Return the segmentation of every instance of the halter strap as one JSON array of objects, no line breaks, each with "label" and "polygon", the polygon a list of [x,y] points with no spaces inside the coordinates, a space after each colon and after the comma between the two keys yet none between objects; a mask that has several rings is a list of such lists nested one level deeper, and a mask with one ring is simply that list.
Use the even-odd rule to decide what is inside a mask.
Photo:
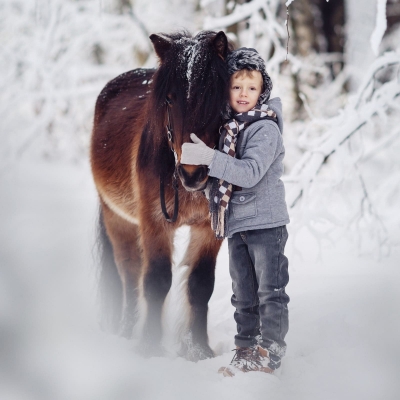
[{"label": "halter strap", "polygon": [[165,199],[164,176],[162,172],[160,175],[160,198],[161,208],[166,221],[172,223],[176,221],[178,213],[179,207],[179,203],[178,184],[176,167],[177,161],[177,155],[175,150],[173,146],[173,131],[169,107],[172,103],[170,99],[166,96],[167,118],[167,123],[166,127],[168,140],[170,143],[170,148],[174,154],[175,162],[175,168],[172,179],[172,186],[174,190],[174,208],[173,215],[171,218],[167,211]]},{"label": "halter strap", "polygon": [[175,163],[176,166],[177,162],[177,155],[175,150],[173,146],[174,141],[173,138],[173,129],[171,121],[172,121],[170,113],[170,107],[169,107],[172,103],[172,102],[167,96],[166,99],[167,119],[167,123],[166,128],[168,141],[170,142],[170,148],[174,155]]},{"label": "halter strap", "polygon": [[177,180],[176,171],[174,171],[172,182],[172,184],[174,191],[174,208],[173,215],[171,218],[167,211],[166,206],[165,200],[164,179],[161,173],[160,177],[160,198],[161,208],[166,221],[172,223],[176,221],[178,213],[179,207],[178,181]]}]

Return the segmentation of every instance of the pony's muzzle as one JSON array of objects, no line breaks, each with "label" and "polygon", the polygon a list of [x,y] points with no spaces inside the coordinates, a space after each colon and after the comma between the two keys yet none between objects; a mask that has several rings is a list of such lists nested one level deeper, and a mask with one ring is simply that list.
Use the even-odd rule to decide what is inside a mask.
[{"label": "pony's muzzle", "polygon": [[186,190],[191,191],[199,191],[203,190],[206,186],[208,177],[207,170],[207,166],[201,165],[200,166],[194,165],[182,164],[178,164],[177,169],[178,175],[180,178],[182,183]]}]

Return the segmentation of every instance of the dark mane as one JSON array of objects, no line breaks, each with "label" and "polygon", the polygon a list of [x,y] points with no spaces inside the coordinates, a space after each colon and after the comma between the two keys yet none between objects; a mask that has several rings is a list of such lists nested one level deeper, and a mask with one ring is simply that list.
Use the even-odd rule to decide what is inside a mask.
[{"label": "dark mane", "polygon": [[[218,54],[212,42],[217,33],[210,31],[204,31],[193,37],[186,30],[172,34],[163,34],[164,37],[171,39],[172,45],[166,57],[161,63],[153,78],[151,99],[149,99],[147,132],[141,147],[139,163],[143,160],[151,158],[159,164],[159,168],[165,168],[166,161],[161,153],[168,149],[165,130],[166,96],[171,97],[174,109],[174,135],[194,132],[201,138],[207,131],[217,134],[221,119],[221,110],[227,98],[228,80],[228,74],[225,62]],[[174,139],[180,144],[186,139],[179,136]],[[168,167],[173,168],[173,163],[168,162]],[[171,159],[171,153],[167,157]]]}]

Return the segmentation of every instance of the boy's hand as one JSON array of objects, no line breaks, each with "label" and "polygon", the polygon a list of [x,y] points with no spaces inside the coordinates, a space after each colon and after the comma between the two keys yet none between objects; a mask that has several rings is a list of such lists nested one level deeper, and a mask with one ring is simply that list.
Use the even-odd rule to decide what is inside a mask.
[{"label": "boy's hand", "polygon": [[193,133],[191,132],[190,137],[193,143],[184,143],[182,146],[182,152],[180,160],[181,164],[200,165],[210,165],[214,157],[215,151],[209,147]]}]

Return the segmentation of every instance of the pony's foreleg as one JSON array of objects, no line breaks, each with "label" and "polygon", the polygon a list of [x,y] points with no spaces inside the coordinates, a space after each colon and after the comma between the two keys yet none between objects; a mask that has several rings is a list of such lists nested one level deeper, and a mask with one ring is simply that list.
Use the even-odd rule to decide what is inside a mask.
[{"label": "pony's foreleg", "polygon": [[191,228],[191,237],[189,245],[182,264],[191,266],[191,270],[188,280],[188,297],[190,306],[189,339],[185,350],[187,359],[196,360],[213,357],[213,352],[208,344],[207,323],[208,304],[214,288],[216,258],[222,243],[222,240],[217,240],[208,222],[201,225],[193,225]]},{"label": "pony's foreleg", "polygon": [[125,220],[113,212],[111,209],[104,204],[102,206],[105,226],[113,248],[115,262],[118,270],[122,285],[122,308],[121,319],[118,333],[122,336],[127,338],[131,338],[133,328],[138,319],[138,312],[139,282],[141,271],[141,257],[139,245],[139,231],[138,226]]},{"label": "pony's foreleg", "polygon": [[147,305],[147,313],[143,331],[142,352],[146,355],[158,355],[162,354],[161,342],[162,336],[162,309],[167,294],[171,286],[172,280],[171,261],[173,241],[173,231],[166,228],[159,224],[156,225],[149,222],[142,225],[141,235],[143,251],[143,257],[145,269],[143,281],[144,294]]}]

